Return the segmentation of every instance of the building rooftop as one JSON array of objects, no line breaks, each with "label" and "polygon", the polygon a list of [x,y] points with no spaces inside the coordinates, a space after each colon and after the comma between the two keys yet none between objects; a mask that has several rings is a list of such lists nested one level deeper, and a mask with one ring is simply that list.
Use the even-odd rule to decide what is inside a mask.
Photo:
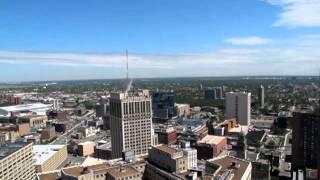
[{"label": "building rooftop", "polygon": [[77,177],[81,175],[86,174],[90,172],[90,170],[94,171],[104,169],[109,169],[110,167],[110,165],[106,163],[101,163],[99,164],[87,166],[83,167],[85,166],[78,166],[70,167],[62,169],[62,170],[65,174]]},{"label": "building rooftop", "polygon": [[169,153],[169,154],[173,154],[177,152],[178,151],[174,148],[170,147],[166,145],[158,145],[160,146],[155,146],[155,148],[159,149],[161,151]]},{"label": "building rooftop", "polygon": [[48,110],[53,106],[50,104],[35,103],[31,104],[25,104],[10,106],[0,107],[0,115],[5,116],[9,116],[10,114],[10,112],[34,112],[38,114],[45,115],[46,110]]},{"label": "building rooftop", "polygon": [[0,145],[0,160],[6,157],[7,157],[13,153],[17,151],[23,147],[29,145],[27,144],[31,144],[29,142],[27,143],[23,142],[19,142],[17,143],[8,143]]},{"label": "building rooftop", "polygon": [[129,166],[130,167],[119,167],[114,169],[109,172],[110,175],[116,178],[118,178],[130,176],[134,175],[140,172],[137,171],[137,170]]},{"label": "building rooftop", "polygon": [[35,145],[33,146],[33,150],[35,161],[35,165],[40,165],[44,163],[46,161],[61,149],[66,146],[64,145]]},{"label": "building rooftop", "polygon": [[242,131],[243,134],[247,134],[248,130],[248,126],[242,126],[239,125],[235,127],[230,129],[230,130],[227,131],[230,133],[241,133]]},{"label": "building rooftop", "polygon": [[219,166],[215,171],[216,175],[222,177],[222,176],[226,176],[228,174],[233,174],[233,176],[228,176],[233,178],[229,179],[232,180],[237,180],[241,179],[244,174],[249,166],[250,166],[250,162],[243,160],[230,156],[222,156],[224,157],[219,157],[215,159],[207,161],[210,163]]},{"label": "building rooftop", "polygon": [[87,141],[85,142],[80,143],[77,145],[82,145],[95,144],[95,142],[91,141]]},{"label": "building rooftop", "polygon": [[258,131],[249,131],[247,135],[246,136],[247,140],[247,144],[250,145],[259,145],[259,144],[262,140],[265,135],[265,131],[264,130],[260,130]]},{"label": "building rooftop", "polygon": [[106,163],[107,161],[102,159],[94,158],[89,156],[83,161],[85,162],[82,162],[81,166],[85,167],[90,166],[101,164]]},{"label": "building rooftop", "polygon": [[83,174],[86,174],[84,173],[85,169],[84,167],[76,166],[77,167],[66,168],[62,170],[64,173],[69,175],[77,177]]},{"label": "building rooftop", "polygon": [[226,137],[220,136],[206,135],[204,138],[199,141],[199,143],[206,144],[218,144],[222,141],[226,139]]},{"label": "building rooftop", "polygon": [[36,103],[32,103],[34,104],[25,104],[10,106],[0,107],[0,111],[1,110],[9,112],[15,112],[31,110],[36,109],[47,108],[51,108],[52,105],[50,104]]},{"label": "building rooftop", "polygon": [[56,180],[57,178],[58,176],[59,178],[59,173],[60,172],[54,171],[52,172],[51,172],[43,174],[38,174],[39,180]]}]

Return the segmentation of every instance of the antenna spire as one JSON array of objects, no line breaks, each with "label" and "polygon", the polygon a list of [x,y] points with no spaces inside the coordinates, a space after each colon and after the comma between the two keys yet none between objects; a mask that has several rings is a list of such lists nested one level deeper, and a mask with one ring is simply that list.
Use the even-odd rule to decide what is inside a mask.
[{"label": "antenna spire", "polygon": [[128,72],[129,74],[128,69],[128,65],[129,67],[128,60],[128,50],[126,50],[126,79],[128,84],[129,80],[129,75]]}]

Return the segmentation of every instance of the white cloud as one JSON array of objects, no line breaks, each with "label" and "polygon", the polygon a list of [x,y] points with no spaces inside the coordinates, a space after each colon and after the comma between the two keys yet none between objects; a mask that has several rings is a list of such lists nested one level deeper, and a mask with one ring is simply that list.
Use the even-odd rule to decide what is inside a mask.
[{"label": "white cloud", "polygon": [[255,45],[261,45],[270,43],[271,41],[270,39],[259,37],[253,36],[251,37],[237,37],[226,39],[226,42],[234,45],[246,45],[250,46]]},{"label": "white cloud", "polygon": [[[233,47],[225,48],[218,48],[214,50],[205,52],[189,52],[166,54],[156,54],[134,53],[129,54],[130,77],[152,77],[185,76],[223,76],[246,75],[317,75],[320,67],[319,34],[310,34],[290,39],[274,39],[279,44],[271,44],[274,46],[246,46],[246,48]],[[124,77],[125,71],[125,53],[76,53],[54,52],[30,52],[8,51],[0,51],[0,69],[2,64],[14,64],[14,66],[28,64],[35,65],[34,68],[38,68],[36,72],[40,74],[44,74],[46,78],[54,76],[57,79],[62,78],[56,75],[50,75],[47,71],[43,71],[38,65],[45,65],[54,67],[68,66],[73,73],[68,75],[62,76],[65,78],[71,79],[92,78],[113,78]],[[78,67],[88,67],[88,71],[78,71]],[[23,79],[26,77],[21,75]]]},{"label": "white cloud", "polygon": [[277,20],[274,24],[274,26],[296,27],[319,27],[320,25],[320,0],[268,0],[266,1],[273,5],[280,6],[282,10]]}]

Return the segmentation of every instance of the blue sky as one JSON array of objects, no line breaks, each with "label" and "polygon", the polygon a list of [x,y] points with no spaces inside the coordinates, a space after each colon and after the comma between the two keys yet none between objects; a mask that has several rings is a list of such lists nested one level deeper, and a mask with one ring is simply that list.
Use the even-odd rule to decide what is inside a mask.
[{"label": "blue sky", "polygon": [[168,77],[191,76],[223,76],[246,75],[317,75],[320,68],[320,0],[225,0],[221,1],[205,0],[198,1],[172,0],[151,1],[91,0],[58,0],[54,1],[32,0],[27,1],[11,0],[1,0],[0,8],[0,81],[62,80],[69,79],[118,78],[125,77],[125,50],[129,49],[130,77]]}]

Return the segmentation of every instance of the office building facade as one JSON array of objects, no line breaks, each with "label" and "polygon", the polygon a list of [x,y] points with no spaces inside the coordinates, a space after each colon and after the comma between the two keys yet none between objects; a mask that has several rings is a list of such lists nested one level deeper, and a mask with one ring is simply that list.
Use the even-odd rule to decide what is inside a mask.
[{"label": "office building facade", "polygon": [[229,92],[227,93],[226,94],[226,101],[225,99],[226,105],[225,114],[227,118],[236,118],[236,119],[240,125],[248,125],[250,124],[251,114],[251,93],[241,92]]},{"label": "office building facade", "polygon": [[292,170],[296,171],[300,169],[304,170],[305,168],[316,169],[320,164],[318,163],[319,149],[320,134],[318,133],[320,126],[320,115],[314,112],[301,111],[293,113],[292,128]]},{"label": "office building facade", "polygon": [[33,158],[32,149],[32,143],[15,143],[13,144],[9,144],[1,145],[0,148],[0,179],[7,180],[11,179],[18,180],[34,180],[36,177]]},{"label": "office building facade", "polygon": [[152,93],[152,102],[153,114],[153,118],[164,119],[169,119],[176,115],[176,111],[174,105],[175,101],[174,96],[174,92],[172,91],[167,91],[163,92],[161,91],[157,91]]},{"label": "office building facade", "polygon": [[120,158],[123,151],[129,151],[133,150],[136,155],[144,154],[148,154],[148,149],[152,144],[152,108],[151,97],[148,90],[143,90],[139,92],[113,93],[111,94],[110,103],[110,123],[111,127],[112,149],[112,158]]}]

